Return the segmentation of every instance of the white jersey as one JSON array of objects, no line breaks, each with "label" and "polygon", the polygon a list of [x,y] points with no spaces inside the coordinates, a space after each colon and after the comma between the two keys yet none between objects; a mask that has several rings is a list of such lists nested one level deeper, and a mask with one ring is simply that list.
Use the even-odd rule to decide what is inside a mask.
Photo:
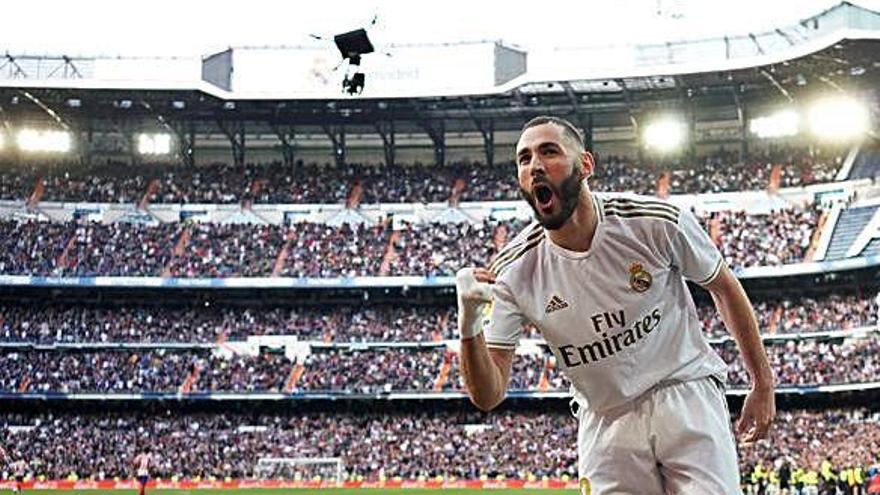
[{"label": "white jersey", "polygon": [[723,265],[721,255],[692,213],[655,198],[633,195],[591,193],[599,222],[589,251],[572,252],[553,243],[537,221],[522,232],[502,251],[489,268],[496,274],[490,318],[485,333],[488,347],[515,349],[525,325],[532,323],[537,327],[557,359],[557,365],[572,384],[574,396],[585,407],[602,412],[628,402],[661,383],[692,380],[713,375],[725,380],[726,365],[705,340],[699,319],[685,279],[704,285],[715,278]]}]

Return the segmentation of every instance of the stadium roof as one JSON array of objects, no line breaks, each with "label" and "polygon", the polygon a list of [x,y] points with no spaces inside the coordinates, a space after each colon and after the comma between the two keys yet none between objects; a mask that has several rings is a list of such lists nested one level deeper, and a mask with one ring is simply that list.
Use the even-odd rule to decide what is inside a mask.
[{"label": "stadium roof", "polygon": [[[517,89],[524,93],[548,93],[548,82],[573,82],[576,90],[613,91],[613,80],[621,78],[645,78],[643,85],[665,87],[655,76],[727,71],[779,63],[817,52],[845,40],[880,39],[880,13],[846,2],[842,3],[795,24],[759,33],[647,45],[590,47],[546,50],[529,53],[527,67],[518,77],[499,83],[499,79],[479,72],[492,72],[500,62],[493,42],[410,45],[397,45],[394,55],[365,63],[369,81],[363,97],[378,98],[499,94]],[[8,55],[0,61],[0,87],[29,87],[96,89],[191,90],[228,100],[340,99],[341,95],[335,79],[341,80],[342,74],[331,70],[338,58],[329,47],[237,48],[232,50],[229,90],[202,80],[202,60],[193,58],[57,57],[35,57]],[[464,69],[447,73],[443,61]],[[271,77],[256,69],[272,67]],[[560,93],[561,87],[549,88]]]},{"label": "stadium roof", "polygon": [[[61,58],[35,61],[31,67],[21,59],[0,61],[0,120],[7,123],[47,119],[46,109],[52,109],[58,121],[79,129],[118,128],[122,121],[141,127],[156,127],[156,121],[187,126],[194,132],[216,132],[218,122],[248,122],[248,132],[273,134],[273,125],[294,125],[321,131],[329,126],[346,126],[349,132],[375,132],[378,124],[395,122],[396,132],[422,132],[441,129],[445,132],[484,130],[487,124],[496,130],[517,129],[524,119],[540,113],[567,115],[596,127],[628,126],[641,114],[669,108],[690,108],[698,121],[737,119],[743,102],[760,105],[790,102],[827,89],[874,90],[880,73],[880,14],[845,2],[795,25],[765,33],[735,37],[637,47],[637,64],[624,69],[583,68],[583,74],[573,72],[574,63],[557,70],[558,78],[541,78],[531,59],[527,73],[499,87],[481,91],[411,97],[398,93],[385,97],[344,98],[335,93],[325,98],[293,98],[288,95],[246,95],[225,91],[203,81],[109,81],[88,77],[87,60]],[[573,49],[565,53],[565,59],[588,59],[588,53]],[[91,59],[95,72],[105,60]],[[127,65],[149,65],[148,61],[127,61]],[[605,71],[605,77],[586,77]]]}]

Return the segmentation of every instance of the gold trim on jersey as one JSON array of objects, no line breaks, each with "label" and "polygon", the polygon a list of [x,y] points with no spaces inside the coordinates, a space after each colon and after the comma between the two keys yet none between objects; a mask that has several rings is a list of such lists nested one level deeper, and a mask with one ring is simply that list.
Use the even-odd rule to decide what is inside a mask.
[{"label": "gold trim on jersey", "polygon": [[492,348],[510,349],[514,349],[517,347],[516,344],[512,344],[504,342],[492,341],[486,341],[486,346]]},{"label": "gold trim on jersey", "polygon": [[704,285],[710,282],[716,278],[720,272],[724,262],[723,258],[719,258],[715,268],[709,276],[701,281],[693,282],[699,285]]},{"label": "gold trim on jersey", "polygon": [[613,198],[604,200],[604,213],[608,216],[617,216],[623,218],[628,218],[649,217],[663,219],[677,224],[680,212],[679,208],[669,203],[659,201],[647,200],[639,200],[627,198]]},{"label": "gold trim on jersey", "polygon": [[494,263],[490,267],[490,271],[498,277],[503,270],[509,266],[515,261],[524,255],[528,251],[534,248],[544,240],[544,232],[543,228],[534,235],[530,235],[529,239],[524,245],[520,244],[521,248],[503,261]]},{"label": "gold trim on jersey", "polygon": [[495,268],[504,263],[510,258],[515,255],[519,248],[531,242],[543,234],[543,229],[540,224],[536,222],[535,224],[528,228],[529,231],[525,238],[521,240],[510,244],[501,249],[496,257],[489,266],[489,270],[495,273]]}]

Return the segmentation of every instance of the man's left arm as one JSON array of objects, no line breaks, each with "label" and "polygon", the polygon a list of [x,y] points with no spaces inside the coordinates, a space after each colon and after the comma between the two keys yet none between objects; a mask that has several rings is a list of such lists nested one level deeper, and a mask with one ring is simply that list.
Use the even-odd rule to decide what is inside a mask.
[{"label": "man's left arm", "polygon": [[717,276],[703,286],[711,295],[726,327],[736,342],[751,382],[751,388],[745,399],[739,419],[736,425],[736,433],[741,436],[741,440],[747,443],[766,437],[776,412],[774,391],[775,385],[774,375],[768,360],[751,304],[739,281],[725,264],[721,263],[721,268]]}]

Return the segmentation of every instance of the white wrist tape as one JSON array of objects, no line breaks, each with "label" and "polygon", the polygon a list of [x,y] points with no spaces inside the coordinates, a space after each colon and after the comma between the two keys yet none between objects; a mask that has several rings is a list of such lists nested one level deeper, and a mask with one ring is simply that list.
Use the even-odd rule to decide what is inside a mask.
[{"label": "white wrist tape", "polygon": [[483,332],[483,312],[487,304],[491,302],[492,292],[490,284],[476,281],[473,268],[465,268],[458,271],[456,275],[456,282],[458,309],[458,322],[459,332],[462,339],[475,337]]}]

